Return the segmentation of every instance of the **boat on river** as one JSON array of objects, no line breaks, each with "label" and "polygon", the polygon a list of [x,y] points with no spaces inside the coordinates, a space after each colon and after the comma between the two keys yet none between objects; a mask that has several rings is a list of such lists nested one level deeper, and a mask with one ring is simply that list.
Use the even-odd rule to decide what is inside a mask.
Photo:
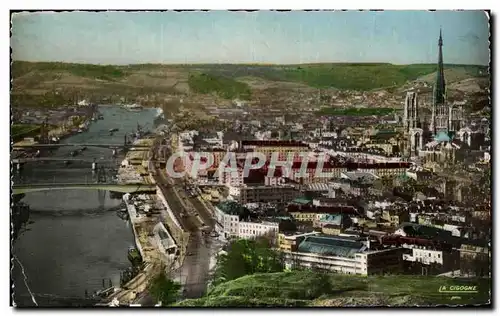
[{"label": "boat on river", "polygon": [[139,111],[143,109],[143,107],[139,104],[136,103],[132,104],[124,105],[125,108],[132,111]]}]

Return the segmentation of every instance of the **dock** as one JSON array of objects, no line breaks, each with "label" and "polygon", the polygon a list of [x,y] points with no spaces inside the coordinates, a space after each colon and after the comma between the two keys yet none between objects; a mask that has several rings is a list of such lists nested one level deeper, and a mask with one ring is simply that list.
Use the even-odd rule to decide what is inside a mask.
[{"label": "dock", "polygon": [[[135,245],[143,260],[143,269],[131,280],[99,304],[109,306],[114,304],[118,301],[120,305],[125,304],[129,306],[135,302],[138,294],[146,290],[150,280],[159,274],[162,270],[169,271],[176,268],[179,263],[177,256],[179,252],[179,246],[176,236],[182,229],[178,223],[178,231],[173,232],[170,228],[175,218],[165,198],[161,194],[158,189],[156,194],[141,194],[137,195],[125,194],[123,198],[126,206],[135,240]],[[129,152],[118,172],[117,178],[119,183],[132,183],[151,184],[153,180],[147,169],[149,162],[147,153]]]}]

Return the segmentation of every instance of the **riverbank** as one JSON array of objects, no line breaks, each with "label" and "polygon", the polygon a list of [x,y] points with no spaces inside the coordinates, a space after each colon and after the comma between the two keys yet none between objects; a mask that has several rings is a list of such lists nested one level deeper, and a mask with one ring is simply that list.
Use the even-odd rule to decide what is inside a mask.
[{"label": "riverbank", "polygon": [[[68,119],[58,123],[55,127],[51,128],[47,133],[50,142],[58,142],[69,137],[73,136],[86,131],[91,123],[94,116],[96,112],[93,112],[86,115],[80,116],[73,116]],[[27,133],[23,137],[19,137],[19,135],[11,135],[14,145],[28,145],[37,144],[36,138],[40,139],[42,135],[40,134],[42,129],[40,125],[39,127],[34,128]],[[75,118],[80,122],[76,127],[74,124]]]},{"label": "riverbank", "polygon": [[[142,270],[134,277],[104,300],[103,305],[129,305],[134,303],[140,294],[146,291],[150,281],[163,270],[169,271],[179,267],[179,258],[185,252],[183,244],[179,242],[184,236],[181,226],[176,220],[161,190],[157,188],[157,194],[124,195],[123,199],[127,207],[127,211],[135,239],[135,244],[143,262]],[[136,156],[137,152],[129,152],[126,156],[118,173],[119,182],[128,183],[132,182],[139,184],[154,183],[154,180],[146,169],[149,165],[149,155],[145,151],[140,161]],[[151,140],[144,139],[134,142],[134,144],[145,144]]]},{"label": "riverbank", "polygon": [[[116,208],[121,202],[121,194],[91,189],[79,190],[55,190],[25,194],[23,201],[30,206],[30,218],[26,230],[22,229],[13,247],[12,251],[24,266],[24,272],[28,278],[28,285],[31,291],[42,296],[36,298],[39,306],[67,306],[71,304],[65,297],[85,299],[87,295],[102,290],[104,286],[102,280],[111,281],[113,286],[120,287],[121,274],[132,266],[127,258],[127,251],[135,242],[130,223],[123,220],[116,212]],[[126,156],[118,150],[114,160],[110,148],[89,147],[79,154],[85,161],[65,165],[61,162],[68,157],[73,149],[69,146],[44,152],[40,156],[57,158],[61,161],[26,162],[20,171],[12,170],[12,181],[17,184],[85,183],[89,181],[97,181],[98,172],[92,173],[91,162],[93,158],[97,159],[100,168],[104,168],[107,181],[112,181],[117,165]],[[93,121],[88,130],[65,139],[62,143],[81,144],[123,144],[124,134],[135,132],[137,125],[145,126],[154,119],[154,110],[147,109],[140,112],[129,112],[115,106],[107,106],[98,108],[104,119]],[[12,275],[16,289],[15,294],[15,301],[18,306],[24,307],[35,306],[30,297],[20,265],[14,264]],[[62,299],[43,299],[42,295],[53,295]],[[120,130],[112,135],[107,131],[113,126]],[[90,298],[86,304],[95,304]],[[119,201],[113,197],[120,195]]]}]

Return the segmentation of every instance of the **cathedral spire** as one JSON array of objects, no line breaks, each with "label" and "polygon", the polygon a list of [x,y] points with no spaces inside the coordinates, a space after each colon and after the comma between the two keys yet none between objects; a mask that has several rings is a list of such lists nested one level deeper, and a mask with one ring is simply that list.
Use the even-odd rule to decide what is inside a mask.
[{"label": "cathedral spire", "polygon": [[436,84],[434,88],[434,104],[444,104],[445,100],[445,84],[444,69],[443,62],[442,45],[443,47],[442,32],[440,28],[440,33],[438,43],[438,62]]}]

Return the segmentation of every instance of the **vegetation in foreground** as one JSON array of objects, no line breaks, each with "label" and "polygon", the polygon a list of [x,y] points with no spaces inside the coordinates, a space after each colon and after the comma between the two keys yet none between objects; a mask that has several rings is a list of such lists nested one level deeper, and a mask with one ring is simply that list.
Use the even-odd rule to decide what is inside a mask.
[{"label": "vegetation in foreground", "polygon": [[158,302],[162,302],[162,304],[166,305],[174,303],[179,298],[180,294],[181,285],[179,283],[172,280],[163,272],[162,272],[153,279],[149,285],[148,290],[149,294]]},{"label": "vegetation in foreground", "polygon": [[[280,254],[272,249],[267,238],[258,238],[254,240],[235,240],[230,243],[227,251],[218,258],[214,280],[205,296],[198,299],[190,299],[177,302],[172,306],[195,307],[277,307],[318,306],[430,306],[440,305],[488,304],[490,300],[491,279],[479,278],[462,279],[431,276],[388,275],[384,276],[357,276],[305,270],[284,271],[283,259]],[[476,286],[477,293],[443,293],[439,291],[444,286],[448,287],[454,285],[463,285]]]},{"label": "vegetation in foreground", "polygon": [[227,99],[237,99],[248,100],[251,96],[251,91],[249,87],[246,83],[239,82],[228,77],[221,76],[203,73],[199,74],[191,74],[188,79],[189,89],[197,93],[206,94],[216,93],[220,97]]},{"label": "vegetation in foreground", "polygon": [[246,275],[250,275],[255,273],[274,272],[279,272],[284,270],[284,264],[280,253],[271,248],[269,240],[265,238],[259,238],[254,240],[240,239],[233,241],[229,244],[226,252],[218,256],[212,285],[216,285],[239,278]]},{"label": "vegetation in foreground", "polygon": [[[290,271],[292,272],[265,273],[246,276],[216,286],[203,298],[178,302],[173,306],[210,307],[261,307],[324,306],[433,306],[440,305],[489,304],[490,300],[491,279],[463,279],[429,276],[424,277],[395,275],[391,276],[371,276],[367,277],[306,271]],[[477,293],[442,293],[438,290],[443,286],[449,287],[454,285],[468,285],[477,287]]]}]

